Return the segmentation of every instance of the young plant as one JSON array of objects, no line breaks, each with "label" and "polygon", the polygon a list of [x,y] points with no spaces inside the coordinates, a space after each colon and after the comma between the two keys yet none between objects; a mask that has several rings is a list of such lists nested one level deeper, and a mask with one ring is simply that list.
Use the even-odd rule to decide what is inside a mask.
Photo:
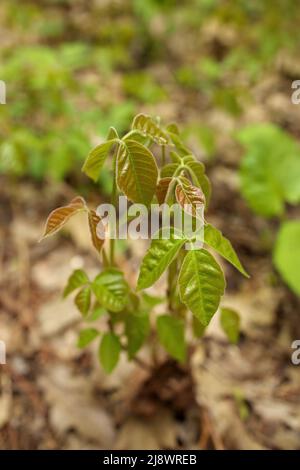
[{"label": "young plant", "polygon": [[[136,288],[129,286],[122,271],[116,266],[114,237],[105,244],[106,224],[96,211],[89,208],[83,198],[77,196],[67,205],[54,210],[48,217],[43,238],[52,235],[62,228],[69,218],[82,211],[86,212],[92,242],[102,261],[101,272],[91,280],[83,270],[77,270],[73,272],[64,291],[64,297],[77,290],[75,303],[86,322],[93,322],[104,315],[107,320],[106,332],[90,327],[81,331],[78,342],[78,347],[83,348],[100,337],[99,358],[105,372],[111,372],[118,362],[121,351],[126,350],[129,360],[134,358],[150,334],[150,315],[157,303],[166,302],[166,313],[156,317],[157,338],[166,351],[178,361],[185,362],[187,350],[185,337],[187,328],[191,326],[196,337],[200,337],[218,308],[225,288],[225,280],[221,266],[203,244],[212,248],[240,271],[243,275],[248,276],[231,244],[217,228],[203,220],[202,243],[199,247],[197,238],[175,228],[175,217],[171,217],[167,237],[154,236],[141,264]],[[131,130],[121,138],[115,129],[111,127],[106,141],[95,148],[90,152],[83,166],[83,172],[96,182],[109,155],[112,155],[113,190],[111,196],[111,204],[116,207],[118,195],[122,193],[133,203],[143,204],[149,208],[153,202],[170,205],[176,200],[182,217],[187,212],[194,224],[199,214],[198,209],[202,207],[202,214],[209,203],[211,187],[203,165],[182,142],[177,126],[173,124],[163,127],[155,119],[139,113],[133,120]],[[221,325],[231,341],[236,342],[238,338],[238,317],[232,310],[222,309]],[[167,270],[167,289],[165,299],[151,296],[143,291],[155,283]],[[185,244],[193,248],[186,251]]]},{"label": "young plant", "polygon": [[274,248],[273,255],[274,264],[284,280],[295,293],[300,295],[300,274],[299,270],[300,258],[300,220],[284,220],[286,216],[286,204],[298,205],[300,201],[300,148],[298,143],[284,131],[272,124],[248,126],[240,131],[238,137],[247,150],[243,158],[240,171],[241,181],[241,191],[251,209],[256,213],[266,218],[275,217],[279,218],[281,222]]}]

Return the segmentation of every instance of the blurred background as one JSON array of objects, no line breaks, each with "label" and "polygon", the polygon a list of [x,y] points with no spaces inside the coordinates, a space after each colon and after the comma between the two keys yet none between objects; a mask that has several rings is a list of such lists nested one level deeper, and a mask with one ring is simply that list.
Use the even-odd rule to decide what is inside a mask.
[{"label": "blurred background", "polygon": [[[0,6],[0,79],[6,83],[6,104],[0,106],[0,340],[6,342],[7,365],[0,365],[0,449],[118,448],[123,449],[244,449],[249,448],[300,449],[300,366],[291,364],[292,342],[300,337],[300,231],[299,212],[300,190],[300,105],[292,104],[292,82],[300,78],[299,3],[292,0],[229,1],[215,0],[89,0],[2,0]],[[99,366],[94,348],[83,352],[75,346],[82,321],[71,300],[60,300],[63,287],[72,269],[83,267],[93,275],[100,267],[80,217],[72,220],[63,233],[42,244],[37,244],[49,211],[80,193],[95,207],[108,198],[112,183],[109,170],[103,170],[98,184],[92,184],[80,170],[90,148],[105,139],[111,124],[121,133],[127,131],[136,112],[161,117],[164,123],[177,122],[190,148],[205,165],[213,187],[212,200],[207,217],[231,240],[251,278],[245,281],[230,265],[224,265],[228,285],[223,304],[238,310],[241,320],[240,341],[232,346],[215,320],[211,323],[204,337],[196,343],[190,367],[181,367],[165,357],[154,374],[124,360],[111,376],[106,376]],[[118,259],[129,280],[135,282],[138,263],[143,255],[144,245],[130,242],[128,246],[118,243]],[[163,294],[164,281],[151,291],[156,295]]]}]

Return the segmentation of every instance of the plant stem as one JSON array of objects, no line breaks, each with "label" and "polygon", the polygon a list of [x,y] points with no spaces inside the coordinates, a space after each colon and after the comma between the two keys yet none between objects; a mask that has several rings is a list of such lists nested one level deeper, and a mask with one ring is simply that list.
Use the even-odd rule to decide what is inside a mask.
[{"label": "plant stem", "polygon": [[[117,201],[117,194],[116,173],[116,153],[113,158],[113,185],[111,197],[111,203],[116,209]],[[114,266],[115,262],[115,240],[112,236],[110,239],[110,257],[109,262],[110,266]]]},{"label": "plant stem", "polygon": [[162,145],[162,166],[164,166],[166,161],[166,158],[165,145]]},{"label": "plant stem", "polygon": [[114,263],[115,259],[114,261],[115,249],[115,240],[111,238],[110,241],[110,260],[109,262],[110,266],[114,266]]},{"label": "plant stem", "polygon": [[108,267],[109,265],[109,261],[105,250],[103,246],[102,251],[102,258],[104,267]]}]

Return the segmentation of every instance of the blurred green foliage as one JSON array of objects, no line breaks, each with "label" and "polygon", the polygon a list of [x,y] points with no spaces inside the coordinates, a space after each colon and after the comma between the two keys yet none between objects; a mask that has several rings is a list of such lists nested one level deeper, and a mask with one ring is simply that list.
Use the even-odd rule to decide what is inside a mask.
[{"label": "blurred green foliage", "polygon": [[239,139],[245,147],[247,151],[242,160],[240,173],[241,177],[241,191],[253,211],[266,217],[275,216],[282,216],[285,209],[285,203],[297,205],[300,201],[300,147],[297,141],[276,126],[271,124],[258,124],[249,126],[239,131]]},{"label": "blurred green foliage", "polygon": [[299,269],[300,259],[300,220],[292,220],[282,223],[277,238],[273,254],[273,260],[276,267],[284,280],[295,293],[300,297],[300,273]]},{"label": "blurred green foliage", "polygon": [[[78,171],[93,141],[103,139],[110,122],[114,122],[121,132],[127,128],[133,115],[142,108],[152,107],[151,113],[164,103],[177,101],[178,93],[185,93],[188,101],[196,102],[199,94],[207,101],[207,105],[218,108],[234,116],[239,116],[249,95],[249,85],[257,80],[264,71],[273,66],[279,51],[286,49],[295,50],[298,36],[299,12],[296,2],[289,0],[267,0],[226,2],[219,0],[184,0],[179,3],[174,0],[121,0],[117,1],[47,0],[2,0],[0,7],[0,21],[2,32],[0,56],[0,79],[7,82],[7,105],[1,106],[0,147],[0,172],[20,176],[30,176],[36,179],[49,178],[59,180]],[[215,143],[211,129],[194,118],[190,121],[183,108],[180,119],[187,122],[185,133],[199,140],[208,156],[213,155]],[[106,174],[100,182],[106,190],[109,183]]]},{"label": "blurred green foliage", "polygon": [[251,209],[256,213],[265,217],[278,217],[281,221],[273,252],[273,262],[284,280],[295,293],[300,295],[300,277],[299,273],[300,251],[300,220],[285,221],[288,206],[299,205],[300,199],[300,147],[297,141],[278,127],[272,124],[258,124],[247,126],[239,132],[238,138],[247,150],[241,162],[240,174],[241,180],[241,191]]}]

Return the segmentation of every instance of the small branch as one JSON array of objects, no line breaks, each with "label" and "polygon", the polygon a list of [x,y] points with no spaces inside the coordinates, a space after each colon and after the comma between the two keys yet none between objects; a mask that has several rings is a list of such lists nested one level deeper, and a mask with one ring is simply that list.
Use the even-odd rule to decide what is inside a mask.
[{"label": "small branch", "polygon": [[166,153],[165,149],[166,151],[165,145],[162,145],[162,166],[164,166],[166,161]]},{"label": "small branch", "polygon": [[[113,158],[113,185],[111,197],[111,203],[116,209],[117,201],[117,194],[116,173],[116,153]],[[110,266],[114,266],[115,260],[115,240],[112,236],[110,239],[110,257],[109,262]]]},{"label": "small branch", "polygon": [[103,246],[102,251],[102,258],[104,267],[108,267],[109,266],[109,262],[108,257],[104,248]]}]

